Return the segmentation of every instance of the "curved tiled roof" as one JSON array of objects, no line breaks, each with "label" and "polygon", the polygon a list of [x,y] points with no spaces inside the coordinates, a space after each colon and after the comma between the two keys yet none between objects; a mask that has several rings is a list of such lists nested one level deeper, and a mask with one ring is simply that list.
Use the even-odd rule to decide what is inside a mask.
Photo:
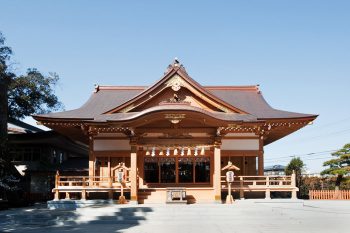
[{"label": "curved tiled roof", "polygon": [[222,89],[210,89],[209,87],[209,91],[214,94],[214,95],[236,107],[241,109],[255,116],[259,119],[282,118],[299,118],[316,116],[312,114],[305,114],[285,111],[272,108],[266,101],[262,95],[260,91],[248,90],[240,89],[236,90],[234,89],[230,90],[230,89],[226,90]]},{"label": "curved tiled roof", "polygon": [[[140,94],[144,90],[143,87],[133,89],[128,87],[101,87],[97,92],[93,93],[85,104],[80,108],[73,110],[55,113],[51,113],[44,115],[40,115],[40,117],[66,119],[84,119],[88,120],[101,119],[121,119],[125,117],[135,116],[140,114],[143,112],[137,112],[114,114],[108,114],[104,117],[103,113],[113,108],[122,104]],[[316,116],[312,114],[306,114],[277,110],[271,107],[265,100],[260,92],[253,88],[249,87],[239,87],[223,88],[203,87],[217,97],[230,104],[249,113],[251,120],[255,119],[299,118],[312,117]],[[231,114],[218,112],[213,114],[218,118],[222,118],[221,116],[225,115],[229,116]],[[157,106],[157,111],[162,110],[160,109],[169,110],[164,106]],[[242,118],[246,118],[247,114],[234,114],[237,115],[242,115]]]},{"label": "curved tiled roof", "polygon": [[52,118],[57,118],[80,119],[92,119],[97,116],[111,109],[124,103],[130,99],[137,95],[141,92],[140,89],[131,90],[127,88],[123,89],[103,89],[93,93],[85,104],[81,107],[77,109],[68,111],[54,113],[50,113],[45,115],[40,115],[40,116]]},{"label": "curved tiled roof", "polygon": [[[163,77],[153,85],[149,87],[139,86],[97,86],[95,91],[84,105],[77,109],[68,111],[36,116],[38,118],[70,119],[93,120],[121,120],[130,119],[152,111],[171,110],[164,105],[159,106],[139,112],[121,113],[117,111],[122,105],[123,108],[134,103],[132,102],[148,95],[161,84],[165,82],[175,74],[178,74],[204,95],[230,109],[238,110],[241,114],[237,114],[218,112],[210,112],[202,110],[204,114],[209,115],[218,119],[237,120],[241,119],[251,121],[270,119],[307,118],[315,118],[317,115],[291,112],[274,109],[266,102],[259,90],[258,86],[212,86],[206,87],[202,86],[190,77],[182,65],[174,64],[169,66]],[[177,110],[196,111],[200,111],[197,109],[188,109],[183,105]]]}]

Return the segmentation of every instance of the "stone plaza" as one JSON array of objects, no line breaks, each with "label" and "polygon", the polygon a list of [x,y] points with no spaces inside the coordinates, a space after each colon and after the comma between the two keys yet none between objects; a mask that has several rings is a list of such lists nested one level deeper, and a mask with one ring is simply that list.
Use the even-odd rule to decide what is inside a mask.
[{"label": "stone plaza", "polygon": [[310,233],[347,232],[348,222],[350,215],[350,202],[344,201],[332,201],[274,200],[268,201],[255,199],[238,201],[230,205],[208,204],[183,205],[177,204],[165,205],[114,205],[94,206],[69,210],[48,210],[45,205],[37,205],[32,207],[0,211],[0,232],[37,232],[123,232],[152,233],[165,232],[170,233],[221,232],[268,233],[275,232],[294,233],[301,232]]}]

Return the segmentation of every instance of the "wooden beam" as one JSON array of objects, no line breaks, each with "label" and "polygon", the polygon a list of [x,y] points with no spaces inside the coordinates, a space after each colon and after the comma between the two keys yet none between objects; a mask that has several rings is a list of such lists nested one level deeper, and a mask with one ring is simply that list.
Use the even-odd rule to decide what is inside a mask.
[{"label": "wooden beam", "polygon": [[177,133],[208,133],[214,135],[216,132],[216,128],[204,127],[183,128],[164,128],[158,127],[160,128],[136,128],[135,131],[136,134],[151,133],[170,133],[168,134]]},{"label": "wooden beam", "polygon": [[185,146],[204,145],[211,145],[214,143],[214,139],[209,138],[199,139],[195,138],[183,139],[159,139],[159,138],[155,140],[154,138],[142,138],[138,140],[138,145],[157,145],[162,146],[173,145],[177,145],[181,146],[181,145]]}]

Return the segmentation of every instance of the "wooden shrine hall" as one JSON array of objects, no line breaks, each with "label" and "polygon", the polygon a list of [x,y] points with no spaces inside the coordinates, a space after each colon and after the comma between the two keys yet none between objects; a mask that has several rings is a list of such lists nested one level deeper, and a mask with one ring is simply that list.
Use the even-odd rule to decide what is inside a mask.
[{"label": "wooden shrine hall", "polygon": [[[129,202],[148,203],[164,203],[170,199],[180,199],[189,202],[221,202],[227,189],[224,167],[230,162],[240,169],[235,171],[235,176],[231,187],[243,198],[247,192],[262,191],[269,199],[271,191],[289,191],[294,198],[297,190],[294,176],[264,176],[264,146],[288,135],[312,122],[318,115],[296,113],[274,109],[265,101],[258,86],[202,86],[190,77],[181,63],[176,59],[166,70],[162,78],[149,87],[141,86],[96,86],[89,100],[80,108],[74,110],[33,116],[38,122],[72,139],[89,145],[89,176],[65,176],[61,174],[56,175],[55,199],[70,198],[72,193],[78,193],[79,198],[88,199],[95,193],[108,193],[105,198],[115,198],[123,189]],[[122,165],[129,169],[120,169]]]}]

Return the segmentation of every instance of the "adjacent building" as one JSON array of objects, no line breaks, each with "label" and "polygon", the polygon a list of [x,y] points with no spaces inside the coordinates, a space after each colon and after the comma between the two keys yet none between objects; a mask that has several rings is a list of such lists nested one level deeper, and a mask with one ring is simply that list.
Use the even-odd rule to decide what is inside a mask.
[{"label": "adjacent building", "polygon": [[[54,131],[46,131],[16,119],[9,119],[8,126],[8,144],[13,164],[22,176],[24,186],[22,191],[24,191],[27,199],[34,201],[46,200],[52,198],[52,188],[54,187],[55,175],[57,170],[64,174],[88,174],[88,149],[86,145],[81,143],[80,144]],[[75,161],[79,161],[78,165]],[[70,168],[73,164],[74,168]]]}]

